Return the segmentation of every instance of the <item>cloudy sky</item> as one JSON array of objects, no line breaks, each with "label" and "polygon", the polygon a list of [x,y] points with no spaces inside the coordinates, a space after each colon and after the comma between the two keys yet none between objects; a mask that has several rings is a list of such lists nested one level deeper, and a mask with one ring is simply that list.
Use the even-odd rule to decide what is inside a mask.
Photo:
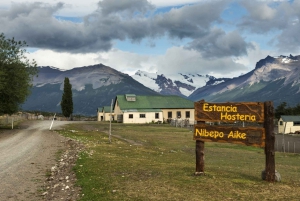
[{"label": "cloudy sky", "polygon": [[40,66],[52,66],[62,69],[68,69],[101,63],[128,74],[133,74],[138,70],[161,74],[184,73],[193,73],[213,75],[217,77],[231,77],[238,76],[255,68],[256,62],[268,55],[274,56],[285,55],[299,55],[300,49],[300,28],[299,24],[300,12],[300,0],[289,1],[285,0],[184,0],[63,0],[41,0],[37,2],[33,0],[0,0],[0,33],[4,33],[7,38],[13,37],[18,40],[25,40],[28,45],[29,58],[35,59]]}]

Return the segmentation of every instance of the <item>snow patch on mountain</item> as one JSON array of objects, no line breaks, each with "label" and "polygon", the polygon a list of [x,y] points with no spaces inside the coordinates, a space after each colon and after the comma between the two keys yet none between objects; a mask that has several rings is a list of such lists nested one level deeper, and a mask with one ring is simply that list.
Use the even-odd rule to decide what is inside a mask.
[{"label": "snow patch on mountain", "polygon": [[212,84],[213,85],[217,85],[221,83],[225,82],[225,80],[219,80],[221,81],[217,81]]},{"label": "snow patch on mountain", "polygon": [[160,92],[159,87],[156,83],[157,74],[153,73],[148,73],[144,71],[140,71],[140,70],[133,75],[131,77],[145,86],[155,91]]},{"label": "snow patch on mountain", "polygon": [[182,88],[180,86],[179,90],[181,93],[182,94],[186,96],[189,96],[191,93],[192,92],[184,88]]},{"label": "snow patch on mountain", "polygon": [[189,96],[191,94],[198,88],[205,86],[209,80],[210,80],[215,77],[207,75],[193,74],[189,73],[167,74],[154,73],[150,73],[143,71],[139,70],[131,77],[142,84],[147,87],[158,92],[160,92],[167,93],[168,89],[170,94],[174,93],[176,90],[178,94],[181,94],[185,96]]}]

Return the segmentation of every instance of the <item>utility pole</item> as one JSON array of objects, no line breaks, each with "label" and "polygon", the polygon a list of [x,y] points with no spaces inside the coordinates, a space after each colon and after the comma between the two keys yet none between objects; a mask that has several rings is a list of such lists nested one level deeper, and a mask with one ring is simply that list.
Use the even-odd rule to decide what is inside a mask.
[{"label": "utility pole", "polygon": [[111,122],[112,116],[112,112],[113,98],[111,102],[110,115],[110,121],[109,134],[109,143],[111,143]]}]

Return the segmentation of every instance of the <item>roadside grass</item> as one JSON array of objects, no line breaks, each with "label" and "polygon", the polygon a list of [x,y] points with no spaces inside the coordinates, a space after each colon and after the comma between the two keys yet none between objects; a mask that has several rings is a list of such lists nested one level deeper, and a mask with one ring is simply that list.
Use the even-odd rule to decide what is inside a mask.
[{"label": "roadside grass", "polygon": [[261,180],[261,172],[265,167],[264,149],[233,144],[219,143],[205,143],[205,176],[194,176],[195,168],[195,142],[192,138],[193,132],[185,128],[177,128],[162,124],[127,125],[121,124],[112,124],[112,134],[119,137],[112,137],[112,143],[108,143],[109,124],[104,122],[84,122],[79,124],[72,124],[59,131],[63,135],[83,142],[87,147],[86,151],[81,153],[74,170],[78,180],[77,184],[82,187],[82,195],[81,200],[95,201],[100,200],[298,200],[300,195],[300,154],[276,153],[276,169],[281,175],[283,181],[275,183],[269,183]]}]

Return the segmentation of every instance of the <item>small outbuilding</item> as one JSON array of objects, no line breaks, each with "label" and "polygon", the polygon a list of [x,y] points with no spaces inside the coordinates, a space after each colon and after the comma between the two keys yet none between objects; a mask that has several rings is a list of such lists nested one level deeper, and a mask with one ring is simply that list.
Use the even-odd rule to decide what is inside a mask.
[{"label": "small outbuilding", "polygon": [[295,133],[295,132],[300,130],[300,116],[296,116],[282,115],[279,120],[278,123],[278,133],[282,133],[284,134],[291,133]]},{"label": "small outbuilding", "polygon": [[[111,106],[105,106],[103,107],[99,107],[97,110],[97,121],[108,121],[110,120]],[[113,122],[114,118],[114,111],[112,111],[112,119],[111,119]]]}]

